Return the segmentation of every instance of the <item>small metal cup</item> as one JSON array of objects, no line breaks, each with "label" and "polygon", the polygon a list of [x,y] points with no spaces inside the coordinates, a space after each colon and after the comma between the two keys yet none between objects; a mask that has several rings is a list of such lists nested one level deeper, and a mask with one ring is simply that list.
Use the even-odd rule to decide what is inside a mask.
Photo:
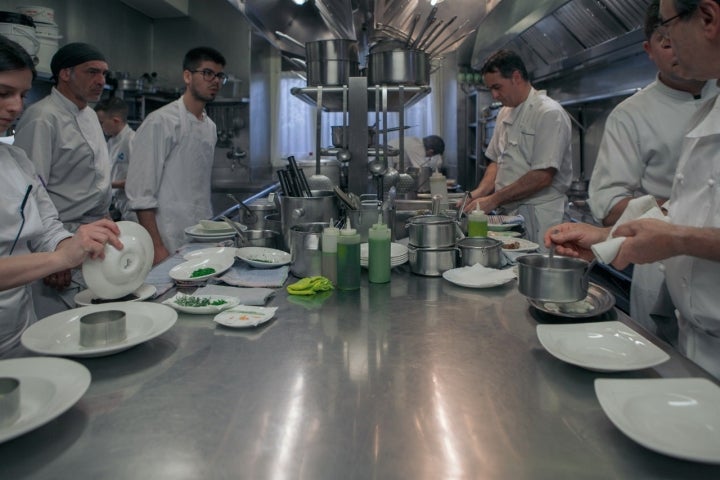
[{"label": "small metal cup", "polygon": [[0,428],[11,425],[19,419],[20,415],[20,383],[18,379],[10,377],[0,377]]},{"label": "small metal cup", "polygon": [[80,345],[86,347],[97,347],[116,344],[126,339],[126,316],[125,312],[118,310],[110,310],[91,313],[80,318]]}]

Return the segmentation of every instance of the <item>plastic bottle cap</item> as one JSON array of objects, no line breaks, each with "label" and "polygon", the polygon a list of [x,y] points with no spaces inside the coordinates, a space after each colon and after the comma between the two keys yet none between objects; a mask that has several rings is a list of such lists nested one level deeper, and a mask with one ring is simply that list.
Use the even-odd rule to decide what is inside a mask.
[{"label": "plastic bottle cap", "polygon": [[356,233],[356,229],[351,228],[351,223],[350,218],[348,218],[346,223],[345,228],[340,231],[340,235],[346,235],[344,236],[355,235]]},{"label": "plastic bottle cap", "polygon": [[323,231],[323,235],[332,235],[336,236],[339,235],[340,230],[332,225],[334,225],[334,219],[331,218],[329,224],[331,225],[327,227],[324,227]]}]

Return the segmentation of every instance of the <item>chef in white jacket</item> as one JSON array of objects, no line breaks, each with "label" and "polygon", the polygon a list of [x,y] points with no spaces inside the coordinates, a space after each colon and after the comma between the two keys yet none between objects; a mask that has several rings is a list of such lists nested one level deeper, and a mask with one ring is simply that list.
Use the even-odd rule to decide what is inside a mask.
[{"label": "chef in white jacket", "polygon": [[[642,90],[619,104],[608,117],[589,187],[589,203],[594,217],[607,226],[614,225],[632,198],[649,194],[655,197],[660,206],[669,198],[676,169],[688,123],[701,105],[718,93],[716,82],[683,79],[679,74],[677,62],[669,40],[657,26],[659,19],[659,0],[654,0],[648,7],[644,27],[646,39],[642,47],[658,69],[657,79]],[[659,264],[635,265],[631,287],[630,314],[633,319],[668,342],[675,343],[677,338],[677,324],[671,319],[651,319],[650,314],[657,300],[664,277]]]},{"label": "chef in white jacket", "polygon": [[[29,283],[53,273],[77,266],[89,255],[94,257],[101,256],[106,242],[110,242],[117,248],[123,248],[118,240],[119,230],[114,223],[106,219],[80,227],[74,235],[63,228],[56,209],[32,163],[21,148],[4,144],[0,144],[0,256],[0,358],[18,341],[22,333],[36,318]],[[0,131],[6,131],[22,110],[24,96],[30,90],[35,74],[34,63],[25,50],[16,43],[0,35]]]},{"label": "chef in white jacket", "polygon": [[186,54],[183,63],[183,79],[187,89],[181,98],[151,113],[140,126],[131,145],[130,162],[126,184],[126,191],[130,207],[136,211],[139,223],[148,230],[153,240],[155,252],[154,265],[170,255],[186,241],[184,229],[212,216],[211,199],[211,173],[217,133],[215,123],[205,114],[205,105],[213,100],[227,79],[224,69],[226,59],[217,51],[209,47],[196,47]]}]

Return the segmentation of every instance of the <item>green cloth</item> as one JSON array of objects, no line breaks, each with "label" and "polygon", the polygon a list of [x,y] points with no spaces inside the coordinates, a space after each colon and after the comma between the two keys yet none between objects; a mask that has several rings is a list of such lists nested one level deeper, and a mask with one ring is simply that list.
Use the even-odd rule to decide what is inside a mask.
[{"label": "green cloth", "polygon": [[327,278],[322,276],[315,276],[313,277],[306,277],[286,287],[287,292],[292,295],[305,295],[303,296],[313,295],[319,292],[323,292],[331,290],[334,288],[331,281]]}]

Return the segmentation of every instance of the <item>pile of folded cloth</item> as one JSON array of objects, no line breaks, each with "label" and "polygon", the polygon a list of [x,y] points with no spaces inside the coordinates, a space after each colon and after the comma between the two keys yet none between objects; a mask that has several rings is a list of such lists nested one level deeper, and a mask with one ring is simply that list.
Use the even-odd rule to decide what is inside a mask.
[{"label": "pile of folded cloth", "polygon": [[332,283],[328,278],[321,276],[313,276],[304,278],[286,287],[287,292],[292,295],[301,295],[305,296],[312,295],[322,292],[330,291],[334,288]]}]

